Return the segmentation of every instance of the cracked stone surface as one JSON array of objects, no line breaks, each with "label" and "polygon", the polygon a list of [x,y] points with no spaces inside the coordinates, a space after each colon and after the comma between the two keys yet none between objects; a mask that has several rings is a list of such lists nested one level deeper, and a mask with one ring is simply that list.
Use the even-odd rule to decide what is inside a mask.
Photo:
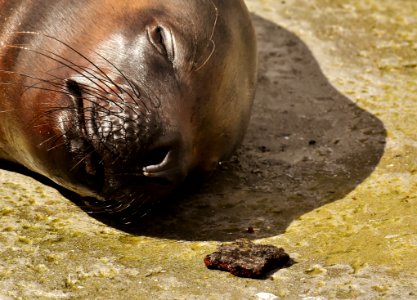
[{"label": "cracked stone surface", "polygon": [[[0,299],[259,299],[260,295],[273,295],[281,299],[417,299],[417,16],[417,2],[413,0],[284,0],[247,0],[257,30],[259,50],[259,82],[252,120],[245,142],[233,159],[199,187],[189,186],[190,191],[174,198],[161,210],[126,227],[104,219],[93,218],[54,188],[28,176],[9,170],[0,170]],[[207,270],[203,258],[214,251],[221,242],[233,241],[240,238],[248,238],[260,243],[283,247],[297,263],[275,273],[268,280],[254,280],[235,277],[225,272]]]}]

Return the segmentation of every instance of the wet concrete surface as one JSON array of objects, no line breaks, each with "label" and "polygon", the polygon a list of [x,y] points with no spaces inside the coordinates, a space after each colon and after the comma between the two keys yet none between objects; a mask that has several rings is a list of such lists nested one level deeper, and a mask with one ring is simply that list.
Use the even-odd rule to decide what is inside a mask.
[{"label": "wet concrete surface", "polygon": [[[282,299],[336,299],[417,299],[416,261],[417,251],[417,149],[417,1],[403,1],[248,0],[258,36],[259,58],[259,80],[253,115],[246,139],[236,156],[200,185],[189,181],[185,192],[173,197],[159,210],[126,226],[121,222],[90,216],[54,188],[17,172],[0,171],[0,293],[6,297],[28,299],[255,299],[260,292],[270,293]],[[284,248],[298,263],[278,271],[265,280],[242,279],[223,272],[206,270],[203,261],[204,256],[214,251],[219,242],[247,238]]]}]

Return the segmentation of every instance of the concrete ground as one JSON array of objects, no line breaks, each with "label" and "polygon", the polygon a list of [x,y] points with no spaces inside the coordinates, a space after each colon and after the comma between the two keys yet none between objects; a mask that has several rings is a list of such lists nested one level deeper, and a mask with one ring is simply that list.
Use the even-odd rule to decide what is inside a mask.
[{"label": "concrete ground", "polygon": [[[260,66],[258,88],[252,121],[245,141],[238,154],[209,180],[154,214],[125,227],[90,216],[54,188],[15,172],[0,169],[0,299],[266,299],[265,292],[279,299],[417,299],[417,16],[417,2],[413,0],[247,0],[258,33]],[[277,271],[265,280],[241,279],[227,273],[205,269],[202,259],[220,243],[245,238],[282,247],[298,262],[291,267]],[[255,232],[250,234],[247,227],[253,227]]]}]

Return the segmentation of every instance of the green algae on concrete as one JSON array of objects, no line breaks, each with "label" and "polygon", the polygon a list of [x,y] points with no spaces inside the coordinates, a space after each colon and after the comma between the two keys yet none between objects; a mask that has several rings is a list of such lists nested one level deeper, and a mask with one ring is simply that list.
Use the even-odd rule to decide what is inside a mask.
[{"label": "green algae on concrete", "polygon": [[[321,64],[323,71],[338,90],[347,95],[360,106],[375,114],[383,121],[388,137],[384,156],[372,176],[345,198],[329,204],[303,216],[289,227],[285,236],[291,240],[303,239],[304,243],[314,249],[310,255],[318,259],[325,258],[327,264],[347,263],[356,269],[364,266],[385,267],[399,278],[405,274],[416,276],[417,246],[417,179],[416,175],[417,153],[417,64],[417,1],[324,1],[281,1],[281,6],[271,11],[271,1],[247,1],[256,9],[260,8],[260,14],[268,17],[278,15],[282,18],[280,24],[298,35],[309,45]],[[415,286],[415,279],[409,284]]]},{"label": "green algae on concrete", "polygon": [[[416,199],[416,179],[415,174],[417,159],[416,143],[417,81],[417,69],[415,63],[417,56],[417,7],[417,3],[412,1],[307,1],[283,1],[277,11],[271,11],[272,1],[247,1],[257,9],[261,6],[262,15],[272,18],[277,14],[282,18],[279,23],[299,35],[312,49],[329,79],[336,87],[359,105],[372,112],[384,122],[388,136],[387,145],[384,156],[372,176],[347,197],[307,214],[288,228],[285,237],[292,241],[301,240],[305,250],[312,249],[316,251],[301,253],[311,258],[326,259],[326,264],[348,263],[355,271],[369,265],[386,270],[398,280],[407,274],[411,291],[415,289],[416,249],[417,223],[415,217],[417,212]],[[388,292],[388,286],[375,286],[375,290]]]},{"label": "green algae on concrete", "polygon": [[[129,234],[104,224],[88,215],[53,189],[25,176],[0,170],[0,296],[25,299],[256,299],[256,293],[267,292],[288,300],[310,297],[349,299],[391,298],[404,299],[417,297],[417,198],[417,1],[337,0],[246,0],[254,16],[260,42],[260,84],[250,131],[243,147],[243,153],[232,176],[224,169],[221,188],[211,186],[177,204],[182,213],[176,212],[176,220],[169,220],[172,210],[145,224],[156,229]],[[298,262],[290,268],[278,271],[268,280],[260,281],[237,278],[226,273],[207,270],[203,263],[204,256],[214,251],[220,240],[229,240],[243,236],[283,247]],[[327,83],[303,73],[304,61],[312,59],[296,47],[297,42],[289,32],[294,33],[312,52],[328,81],[342,94],[364,111],[354,107],[333,90],[324,88],[333,98],[307,96],[303,91],[317,92],[314,85]],[[284,122],[274,132],[265,127],[278,117],[301,122]],[[319,110],[320,103],[328,102],[318,114],[305,112],[301,106],[313,111],[308,105],[311,99]],[[365,123],[342,122],[344,111],[351,118],[368,119]],[[288,91],[287,95],[294,97],[294,102],[282,98],[278,87]],[[287,35],[285,39],[271,43],[275,33]],[[366,116],[368,111],[382,121],[384,133],[372,116]],[[325,110],[341,120],[326,119]],[[249,226],[255,227],[255,234],[249,235],[245,230]],[[352,152],[347,151],[346,141],[351,142]],[[371,149],[382,152],[372,158]],[[332,106],[332,99],[338,99],[336,108]],[[286,59],[273,64],[281,55]],[[267,113],[276,107],[279,113]],[[347,126],[339,130],[330,127]]]}]

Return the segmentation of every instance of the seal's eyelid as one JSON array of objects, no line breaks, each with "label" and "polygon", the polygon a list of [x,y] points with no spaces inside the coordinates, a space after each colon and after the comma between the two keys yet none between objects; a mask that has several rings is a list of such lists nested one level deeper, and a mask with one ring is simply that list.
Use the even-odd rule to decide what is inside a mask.
[{"label": "seal's eyelid", "polygon": [[158,25],[150,28],[148,28],[147,33],[148,33],[148,37],[151,43],[156,49],[160,54],[166,56],[168,60],[172,62],[174,58],[173,40],[172,33],[168,30],[163,27],[163,26]]}]

